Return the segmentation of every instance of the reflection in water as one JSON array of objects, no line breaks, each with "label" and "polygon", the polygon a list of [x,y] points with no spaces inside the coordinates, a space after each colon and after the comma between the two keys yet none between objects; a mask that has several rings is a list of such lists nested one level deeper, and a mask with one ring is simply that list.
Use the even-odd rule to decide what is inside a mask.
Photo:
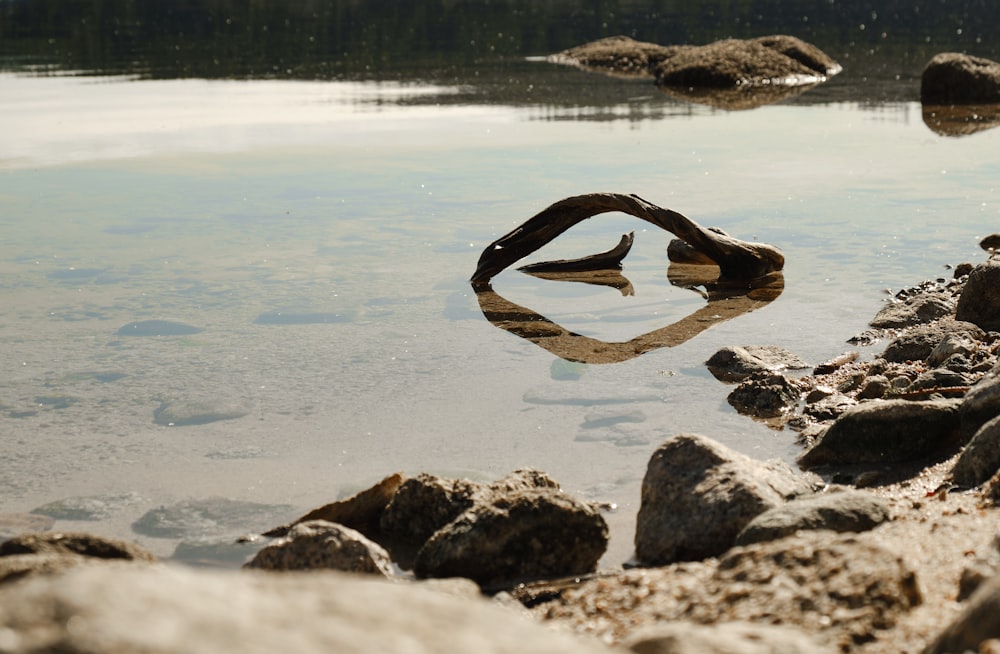
[{"label": "reflection in water", "polygon": [[[626,361],[650,351],[682,344],[714,325],[737,317],[767,305],[780,295],[784,287],[783,276],[779,271],[757,279],[734,282],[719,282],[717,266],[675,265],[669,266],[668,277],[672,284],[696,291],[707,299],[707,305],[674,323],[623,342],[606,342],[572,332],[530,309],[511,302],[494,291],[491,285],[472,285],[485,318],[499,328],[526,339],[565,360],[594,364],[615,363]],[[609,271],[597,271],[593,280],[585,279],[587,273],[575,273],[570,280],[601,284]]]},{"label": "reflection in water", "polygon": [[935,133],[945,136],[964,136],[1000,126],[1000,104],[987,104],[985,105],[922,105],[922,112],[923,121]]}]

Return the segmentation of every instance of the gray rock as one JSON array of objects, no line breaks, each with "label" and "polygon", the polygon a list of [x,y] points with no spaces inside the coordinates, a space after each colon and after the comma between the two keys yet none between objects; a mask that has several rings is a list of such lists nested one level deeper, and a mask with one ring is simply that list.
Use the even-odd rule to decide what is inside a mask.
[{"label": "gray rock", "polygon": [[951,654],[959,652],[979,651],[979,644],[986,640],[1000,638],[1000,576],[996,576],[980,586],[968,600],[964,609],[924,651],[924,654]]},{"label": "gray rock", "polygon": [[961,421],[963,433],[970,438],[985,423],[1000,414],[1000,363],[985,374],[969,390],[965,395],[961,407]]},{"label": "gray rock", "polygon": [[595,506],[576,500],[552,487],[497,491],[492,498],[481,497],[470,509],[434,534],[418,552],[413,571],[420,577],[467,577],[486,587],[505,587],[519,581],[583,574],[594,571],[607,546],[609,528]]},{"label": "gray rock", "polygon": [[925,67],[921,79],[921,103],[930,105],[973,104],[1000,102],[1000,63],[987,59],[960,53],[941,53],[934,56]]},{"label": "gray rock", "polygon": [[621,644],[636,654],[833,654],[837,649],[820,643],[802,630],[789,626],[758,624],[747,622],[723,622],[710,625],[703,625],[686,621],[677,621],[640,629],[629,635]]},{"label": "gray rock", "polygon": [[836,420],[817,442],[799,458],[799,464],[806,468],[822,465],[834,465],[864,463],[892,463],[921,461],[952,452],[961,444],[958,411],[961,400],[933,400],[914,402],[901,400],[862,403],[847,411]]},{"label": "gray rock", "polygon": [[986,331],[1000,331],[1000,261],[992,260],[975,267],[968,277],[963,290],[959,298],[956,310],[956,319],[974,324]]},{"label": "gray rock", "polygon": [[755,461],[705,437],[691,434],[681,434],[667,441],[652,455],[642,485],[641,505],[638,513],[635,540],[636,557],[645,564],[662,565],[677,561],[702,559],[720,554],[732,546],[739,532],[756,516],[783,503],[793,496],[811,492],[813,477],[798,475],[782,462],[761,462]]},{"label": "gray rock", "polygon": [[321,571],[306,574],[194,570],[178,566],[130,567],[109,564],[78,568],[56,576],[37,577],[0,588],[0,628],[5,653],[24,654],[40,651],[167,654],[252,654],[291,651],[301,654],[372,654],[466,652],[486,654],[607,654],[612,651],[593,640],[584,640],[545,627],[488,601],[456,596],[411,584],[390,583],[355,575]]},{"label": "gray rock", "polygon": [[774,372],[786,369],[800,369],[807,368],[808,364],[796,355],[782,348],[774,346],[728,346],[719,350],[705,362],[709,370],[718,380],[726,382],[741,382],[754,374]]},{"label": "gray rock", "polygon": [[882,499],[868,492],[856,491],[845,491],[819,494],[800,498],[769,510],[753,519],[736,537],[736,544],[741,545],[778,539],[793,534],[799,530],[829,530],[839,532],[860,532],[869,530],[890,518],[888,504]]},{"label": "gray rock", "polygon": [[29,554],[49,554],[70,555],[102,559],[117,559],[152,562],[157,560],[155,556],[138,545],[117,539],[97,536],[85,533],[67,532],[24,533],[0,544],[0,557]]},{"label": "gray rock", "polygon": [[909,361],[925,361],[939,345],[949,336],[956,336],[970,340],[979,341],[984,340],[986,336],[982,329],[971,323],[948,319],[944,319],[933,323],[919,326],[907,331],[890,342],[882,356],[887,361],[897,363]]},{"label": "gray rock", "polygon": [[882,375],[872,375],[867,377],[861,389],[857,395],[857,399],[878,399],[884,397],[891,387],[889,379]]},{"label": "gray rock", "polygon": [[908,393],[923,390],[942,389],[955,388],[963,388],[972,382],[972,378],[966,374],[955,372],[946,368],[937,368],[920,373],[912,382],[907,389]]},{"label": "gray rock", "polygon": [[927,364],[933,366],[939,366],[943,364],[950,358],[957,354],[962,355],[968,355],[976,351],[977,347],[975,342],[970,338],[957,334],[949,334],[933,349],[926,359]]},{"label": "gray rock", "polygon": [[773,418],[781,415],[798,402],[801,393],[798,387],[783,375],[762,373],[754,375],[740,383],[727,397],[729,404],[742,414],[762,418]]},{"label": "gray rock", "polygon": [[1000,468],[1000,415],[983,424],[974,435],[961,453],[951,472],[952,480],[961,487],[969,488],[980,485],[990,479]]},{"label": "gray rock", "polygon": [[186,500],[173,505],[150,510],[133,523],[132,528],[136,533],[157,538],[180,538],[209,536],[230,533],[237,535],[259,530],[292,514],[294,508],[288,505],[272,505],[221,498],[207,498],[198,500]]},{"label": "gray rock", "polygon": [[891,329],[909,327],[930,322],[951,314],[954,310],[955,303],[947,292],[937,290],[929,290],[886,305],[870,322],[870,326],[879,329]]},{"label": "gray rock", "polygon": [[263,548],[243,567],[270,570],[303,570],[330,569],[357,573],[374,574],[393,577],[392,563],[388,553],[380,546],[357,531],[341,525],[321,520],[313,520],[299,523],[292,527],[286,536]]},{"label": "gray rock", "polygon": [[839,392],[833,394],[806,405],[803,410],[803,414],[819,422],[828,422],[834,420],[853,407],[857,406],[858,402],[854,399]]},{"label": "gray rock", "polygon": [[173,427],[208,424],[217,421],[235,419],[248,415],[250,411],[249,407],[243,402],[223,399],[207,399],[203,400],[174,400],[161,402],[160,406],[154,411],[154,424]]}]

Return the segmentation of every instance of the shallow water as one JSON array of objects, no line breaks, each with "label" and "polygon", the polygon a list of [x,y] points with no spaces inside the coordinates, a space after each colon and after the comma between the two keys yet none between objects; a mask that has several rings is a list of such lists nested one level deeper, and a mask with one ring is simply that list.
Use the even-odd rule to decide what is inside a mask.
[{"label": "shallow water", "polygon": [[[917,102],[802,101],[731,113],[672,100],[644,81],[614,80],[536,61],[514,68],[614,100],[598,105],[463,101],[464,87],[380,82],[169,80],[0,74],[0,221],[0,357],[7,373],[0,382],[0,512],[26,512],[65,498],[103,496],[105,509],[92,521],[61,520],[58,525],[131,538],[166,556],[180,539],[227,537],[244,529],[206,519],[180,536],[133,528],[133,523],[158,506],[217,497],[276,506],[245,514],[247,529],[264,527],[366,486],[396,470],[493,479],[523,465],[544,469],[576,496],[615,503],[611,565],[627,558],[645,463],[660,442],[681,431],[701,432],[755,458],[795,458],[794,436],[737,415],[725,402],[731,388],[710,377],[702,363],[722,345],[779,344],[815,364],[850,348],[844,341],[864,329],[890,290],[951,273],[945,265],[984,259],[977,240],[1000,228],[1000,129],[950,139],[927,128]],[[617,364],[572,363],[487,322],[467,281],[484,246],[559,198],[594,191],[631,192],[738,237],[775,244],[786,254],[783,293],[768,305],[721,323],[674,347],[661,347]],[[612,288],[543,280],[508,269],[494,280],[497,294],[579,334],[618,343],[681,320],[706,305],[699,295],[669,284],[665,251],[670,235],[626,215],[591,218],[530,259],[574,257],[606,250],[633,229],[637,240],[623,271],[636,291],[629,297]],[[241,417],[183,426],[153,422],[163,406],[205,407]],[[150,335],[119,334],[122,326],[153,319],[181,324]]]}]

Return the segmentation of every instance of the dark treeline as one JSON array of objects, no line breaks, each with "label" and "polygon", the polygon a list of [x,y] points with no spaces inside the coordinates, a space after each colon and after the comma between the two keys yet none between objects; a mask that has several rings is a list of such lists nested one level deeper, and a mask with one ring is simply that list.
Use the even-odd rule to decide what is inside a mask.
[{"label": "dark treeline", "polygon": [[604,36],[622,34],[659,43],[703,43],[722,38],[788,33],[813,42],[849,66],[852,62],[890,73],[912,75],[936,52],[953,49],[995,58],[999,48],[1000,2],[947,0],[868,2],[825,0],[617,0],[109,0],[0,0],[0,70],[70,71],[99,74],[128,74],[154,78],[189,77],[220,78],[388,79],[455,80],[484,65],[546,54]]}]

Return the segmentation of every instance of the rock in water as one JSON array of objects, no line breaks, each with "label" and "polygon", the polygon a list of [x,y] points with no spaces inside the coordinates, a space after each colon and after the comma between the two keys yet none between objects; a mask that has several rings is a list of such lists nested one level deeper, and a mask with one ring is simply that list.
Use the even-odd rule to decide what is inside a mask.
[{"label": "rock in water", "polygon": [[960,53],[941,53],[934,56],[926,66],[922,74],[920,94],[922,103],[934,105],[965,104],[983,104],[1000,102],[1000,63],[987,59]]}]

